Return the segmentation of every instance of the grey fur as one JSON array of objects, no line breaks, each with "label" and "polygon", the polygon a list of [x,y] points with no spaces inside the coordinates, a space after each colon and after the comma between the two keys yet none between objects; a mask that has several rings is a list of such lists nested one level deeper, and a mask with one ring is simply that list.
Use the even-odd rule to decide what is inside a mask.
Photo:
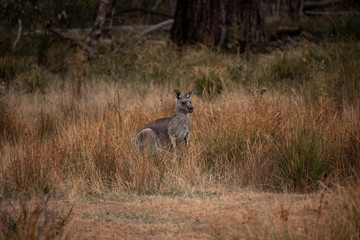
[{"label": "grey fur", "polygon": [[162,118],[148,123],[135,135],[142,151],[146,148],[151,152],[158,152],[161,150],[166,150],[170,145],[175,152],[178,145],[183,141],[185,141],[186,148],[188,147],[188,143],[189,133],[191,129],[191,120],[189,114],[193,112],[193,107],[190,99],[194,93],[193,89],[187,93],[183,97],[179,90],[175,89],[174,93],[176,100],[176,111],[175,115],[169,118]]}]

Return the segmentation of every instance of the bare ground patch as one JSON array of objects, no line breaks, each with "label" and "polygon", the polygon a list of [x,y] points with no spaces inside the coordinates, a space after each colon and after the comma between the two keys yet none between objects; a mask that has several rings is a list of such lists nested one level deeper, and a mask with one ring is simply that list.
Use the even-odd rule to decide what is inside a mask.
[{"label": "bare ground patch", "polygon": [[231,237],[235,237],[245,228],[250,238],[252,229],[266,229],[279,228],[285,225],[293,233],[305,231],[304,224],[308,225],[310,220],[315,223],[318,215],[316,210],[320,200],[320,195],[278,194],[247,191],[241,191],[192,197],[170,196],[126,196],[115,201],[61,201],[57,203],[60,207],[68,208],[73,204],[73,211],[71,223],[67,230],[71,239],[211,239]]}]

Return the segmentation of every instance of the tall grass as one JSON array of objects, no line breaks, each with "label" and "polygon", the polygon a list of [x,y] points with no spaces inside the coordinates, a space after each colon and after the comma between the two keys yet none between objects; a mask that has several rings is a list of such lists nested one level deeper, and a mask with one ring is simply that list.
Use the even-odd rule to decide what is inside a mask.
[{"label": "tall grass", "polygon": [[48,98],[41,94],[21,95],[15,92],[9,93],[4,100],[6,108],[2,112],[1,162],[1,195],[5,197],[42,192],[53,194],[63,194],[68,197],[98,197],[130,191],[146,193],[177,192],[190,193],[194,191],[218,186],[241,187],[250,186],[268,189],[287,189],[295,191],[309,191],[318,187],[320,182],[330,183],[338,179],[358,178],[359,165],[356,160],[358,155],[356,148],[360,131],[356,116],[351,115],[348,108],[344,113],[345,123],[333,112],[322,109],[315,110],[312,114],[307,111],[300,97],[289,102],[289,97],[276,94],[262,96],[260,100],[244,93],[225,93],[210,102],[206,99],[194,98],[195,108],[189,154],[181,148],[177,158],[169,153],[158,157],[144,156],[140,154],[134,141],[134,134],[146,122],[155,118],[173,114],[174,108],[171,90],[167,88],[153,87],[146,96],[125,89],[117,84],[110,86],[105,82],[86,89],[84,98],[79,100],[71,99],[71,91],[60,91],[49,92]]},{"label": "tall grass", "polygon": [[[0,195],[6,197],[42,192],[53,194],[61,193],[70,198],[87,197],[103,197],[128,191],[147,193],[179,192],[188,193],[214,187],[252,187],[303,192],[317,190],[322,182],[329,186],[335,181],[355,180],[359,178],[359,143],[360,135],[358,94],[357,83],[359,59],[355,42],[315,46],[305,43],[301,50],[267,56],[249,54],[249,59],[243,59],[239,56],[216,53],[206,48],[176,50],[173,46],[162,47],[145,44],[122,50],[122,54],[76,65],[70,59],[64,62],[69,72],[63,79],[45,68],[37,68],[33,65],[27,66],[28,71],[13,74],[10,67],[11,83],[1,99],[0,124]],[[170,116],[174,113],[174,101],[172,92],[175,87],[185,90],[196,88],[198,96],[194,100],[195,112],[192,116],[193,126],[190,138],[190,149],[188,153],[181,149],[177,157],[167,154],[156,157],[140,155],[134,140],[134,134],[147,122],[156,118]],[[15,66],[16,62],[4,60],[0,62],[6,73],[9,64]],[[262,85],[269,90],[264,94],[259,94],[256,87]],[[80,95],[76,90],[78,82],[82,83]]]}]

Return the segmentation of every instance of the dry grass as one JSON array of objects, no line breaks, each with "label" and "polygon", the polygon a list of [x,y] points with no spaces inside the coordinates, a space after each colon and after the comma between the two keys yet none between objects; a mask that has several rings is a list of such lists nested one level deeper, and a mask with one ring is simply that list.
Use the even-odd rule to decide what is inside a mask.
[{"label": "dry grass", "polygon": [[31,200],[19,200],[18,203],[6,202],[8,203],[1,202],[0,217],[0,239],[10,239],[14,240],[19,239],[68,239],[65,228],[70,221],[70,216],[72,212],[72,208],[67,212],[59,211],[58,206],[48,206],[48,197],[47,196],[40,198],[35,198]]},{"label": "dry grass", "polygon": [[[245,189],[233,191],[221,190],[198,192],[187,197],[175,195],[149,195],[127,194],[119,195],[112,199],[91,201],[76,200],[66,201],[33,201],[17,203],[3,204],[0,221],[1,232],[0,239],[11,237],[15,240],[24,235],[28,239],[45,239],[66,237],[69,239],[218,239],[359,239],[360,215],[359,208],[360,204],[359,185],[344,187],[336,187],[313,194],[275,193],[258,192]],[[73,214],[69,220],[69,213]]]},{"label": "dry grass", "polygon": [[189,153],[181,151],[177,159],[169,153],[155,158],[140,155],[132,137],[142,125],[155,118],[173,114],[174,102],[171,88],[153,87],[143,94],[140,86],[135,93],[131,88],[115,83],[100,83],[85,89],[82,98],[74,98],[70,89],[62,91],[55,87],[46,94],[22,94],[16,91],[10,92],[3,98],[1,150],[0,187],[1,195],[7,197],[42,192],[71,197],[101,196],[108,193],[117,194],[126,191],[148,193],[180,192],[188,194],[214,187],[226,187],[235,188],[249,186],[264,189],[273,189],[297,191],[310,191],[318,188],[320,180],[328,185],[338,180],[344,181],[350,178],[358,178],[359,168],[359,149],[360,129],[358,112],[352,107],[345,107],[341,118],[332,106],[306,104],[303,98],[295,93],[284,95],[274,92],[256,96],[239,91],[226,92],[211,101],[200,98],[194,98],[195,112],[192,116],[193,126],[190,143],[191,147]]},{"label": "dry grass", "polygon": [[297,199],[294,195],[290,195],[286,198],[280,200],[276,195],[272,201],[272,205],[264,208],[260,207],[260,209],[267,209],[266,220],[263,214],[256,213],[245,218],[241,223],[234,225],[224,224],[215,228],[215,235],[217,239],[360,239],[360,231],[359,204],[360,198],[358,185],[351,187],[338,187],[334,190],[322,192],[321,194],[302,196]]},{"label": "dry grass", "polygon": [[[125,238],[135,231],[141,232],[133,238],[153,233],[155,238],[174,238],[178,235],[188,238],[293,239],[359,239],[359,223],[360,123],[358,70],[360,59],[357,43],[351,42],[347,44],[330,44],[329,54],[324,48],[304,45],[302,50],[268,56],[248,54],[246,60],[236,56],[213,52],[206,48],[188,49],[179,52],[170,47],[162,48],[145,45],[123,50],[119,56],[100,58],[96,61],[79,65],[69,63],[64,81],[60,76],[40,67],[27,66],[20,61],[4,58],[0,63],[11,82],[6,90],[0,89],[0,191],[1,200],[46,193],[51,196],[73,201],[116,199],[120,201],[100,217],[88,213],[92,203],[85,202],[76,216],[81,215],[90,222],[96,219],[107,222],[110,215],[109,234],[118,233]],[[148,121],[172,115],[175,107],[173,93],[174,87],[185,91],[195,87],[197,94],[193,100],[195,111],[192,115],[193,128],[191,132],[189,153],[181,145],[177,156],[167,153],[154,157],[140,154],[134,140],[135,133]],[[271,193],[240,192],[246,187]],[[86,222],[86,231],[103,231]],[[125,209],[118,215],[111,216],[110,212],[119,207]],[[124,196],[131,199],[124,205],[120,199]],[[267,90],[265,94],[255,88],[266,86]],[[173,196],[176,200],[168,202],[167,195]],[[351,53],[351,63],[345,58]],[[296,193],[315,193],[302,196]],[[158,209],[165,209],[167,213],[162,214]],[[351,185],[347,189],[337,185]],[[128,209],[126,204],[136,206]],[[97,209],[101,203],[94,203]],[[49,233],[54,229],[50,224]]]},{"label": "dry grass", "polygon": [[[109,47],[101,46],[99,58],[87,63],[80,52],[60,42],[52,45],[43,53],[49,59],[45,65],[37,64],[37,51],[30,39],[22,39],[22,51],[10,52],[0,59],[0,196],[1,203],[0,216],[0,239],[11,238],[44,239],[64,237],[81,238],[146,238],[275,239],[360,239],[360,198],[359,194],[360,164],[360,84],[359,80],[360,56],[357,27],[358,17],[338,21],[303,22],[305,31],[316,34],[319,28],[329,39],[315,45],[303,40],[297,49],[266,55],[253,55],[250,51],[241,56],[216,52],[201,46],[178,49],[173,46],[162,47],[144,43],[121,49],[113,56]],[[181,147],[177,157],[170,153],[155,157],[141,155],[132,137],[147,121],[174,114],[174,101],[172,92],[175,87],[184,90],[195,89],[193,121],[189,153]],[[66,208],[74,200],[74,221],[70,228],[64,228],[71,212],[63,217],[52,211],[58,204],[44,200],[6,204],[4,200],[36,196],[43,194],[62,199],[59,204]],[[267,92],[262,95],[256,88],[267,87]]]}]

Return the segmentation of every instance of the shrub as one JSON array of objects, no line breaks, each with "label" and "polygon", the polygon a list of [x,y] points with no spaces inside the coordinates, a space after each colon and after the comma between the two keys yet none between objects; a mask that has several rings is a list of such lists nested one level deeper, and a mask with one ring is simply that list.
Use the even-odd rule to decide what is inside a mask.
[{"label": "shrub", "polygon": [[304,65],[300,56],[290,56],[285,52],[282,53],[277,55],[276,56],[274,60],[274,61],[269,64],[263,69],[264,73],[264,77],[267,82],[276,82],[290,80],[301,79],[304,74]]},{"label": "shrub", "polygon": [[328,149],[329,145],[326,140],[326,137],[321,134],[319,130],[304,123],[297,123],[295,120],[295,125],[291,127],[290,132],[275,142],[276,156],[276,160],[280,169],[282,177],[286,187],[289,189],[297,191],[308,191],[319,185],[318,182],[324,179],[328,173],[329,169],[329,163],[331,160],[331,156]]},{"label": "shrub", "polygon": [[215,97],[220,94],[221,94],[225,87],[225,83],[228,79],[228,77],[226,73],[226,69],[222,68],[220,68],[214,67],[216,68],[208,67],[194,67],[194,84],[195,92],[207,98],[211,98]]}]

